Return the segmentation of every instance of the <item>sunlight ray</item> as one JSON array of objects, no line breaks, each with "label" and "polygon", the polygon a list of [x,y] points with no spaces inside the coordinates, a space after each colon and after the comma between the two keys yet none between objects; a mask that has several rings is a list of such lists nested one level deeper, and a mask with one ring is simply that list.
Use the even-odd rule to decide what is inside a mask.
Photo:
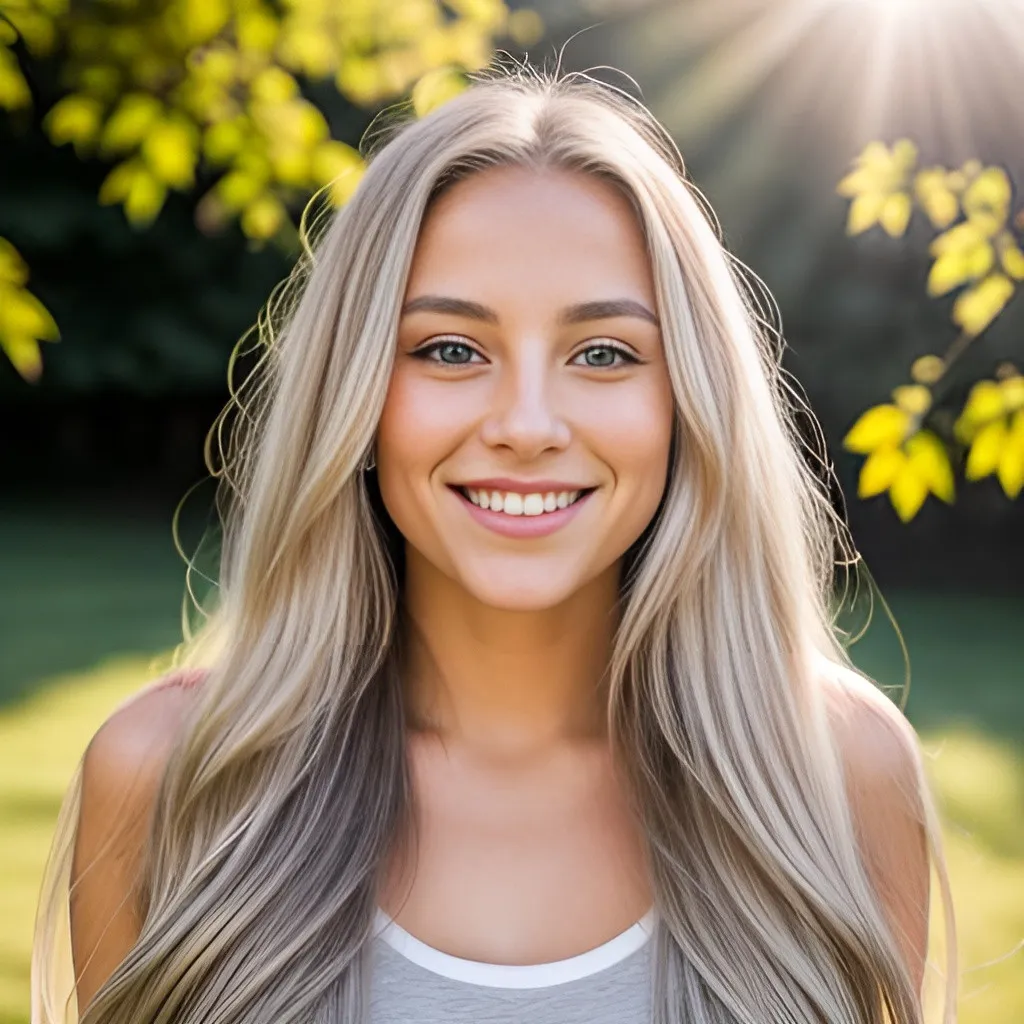
[{"label": "sunlight ray", "polygon": [[671,94],[663,97],[666,122],[670,130],[689,140],[702,135],[733,110],[749,99],[807,36],[818,16],[817,12],[804,3],[798,2],[769,9],[730,38],[723,41],[682,80],[672,86]]}]

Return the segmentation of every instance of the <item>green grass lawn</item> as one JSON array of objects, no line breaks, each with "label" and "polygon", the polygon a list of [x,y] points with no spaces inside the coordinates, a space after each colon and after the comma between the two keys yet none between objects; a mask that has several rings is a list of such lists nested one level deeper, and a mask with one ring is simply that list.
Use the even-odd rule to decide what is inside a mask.
[{"label": "green grass lawn", "polygon": [[[89,737],[112,708],[154,673],[153,652],[165,650],[177,639],[183,568],[172,548],[167,524],[87,516],[64,514],[0,513],[0,559],[8,583],[0,595],[0,967],[0,1024],[26,1024],[30,936],[38,883],[60,797]],[[1018,1024],[1024,1020],[1024,732],[1024,685],[1019,631],[1024,623],[1024,601],[971,595],[887,594],[910,651],[913,672],[908,714],[919,730],[946,821],[946,843],[959,919],[962,973],[960,1011],[962,1024]],[[887,686],[903,683],[903,667],[896,635],[879,609],[872,628],[855,650],[857,663]]]}]

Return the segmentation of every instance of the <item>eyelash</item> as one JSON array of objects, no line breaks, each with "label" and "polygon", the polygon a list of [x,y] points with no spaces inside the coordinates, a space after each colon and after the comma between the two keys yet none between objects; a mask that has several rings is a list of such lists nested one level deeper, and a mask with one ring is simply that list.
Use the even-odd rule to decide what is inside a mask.
[{"label": "eyelash", "polygon": [[[471,365],[481,365],[478,363],[447,363],[430,357],[446,345],[457,345],[465,348],[476,355],[480,354],[474,347],[457,336],[452,338],[443,337],[421,347],[410,353],[415,358],[431,362],[446,368],[455,369]],[[579,357],[594,349],[606,349],[612,351],[622,358],[623,363],[615,364],[605,367],[587,367],[593,369],[618,369],[624,364],[639,364],[643,362],[633,352],[618,344],[611,342],[590,345],[581,350],[574,359]]]}]

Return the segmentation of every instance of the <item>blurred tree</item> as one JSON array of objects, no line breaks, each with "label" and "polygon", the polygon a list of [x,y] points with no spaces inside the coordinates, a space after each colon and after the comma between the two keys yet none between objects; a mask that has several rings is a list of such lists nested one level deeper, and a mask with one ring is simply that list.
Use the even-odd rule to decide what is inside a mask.
[{"label": "blurred tree", "polygon": [[[530,10],[510,11],[502,0],[114,0],[77,4],[64,0],[8,0],[0,3],[0,106],[12,111],[30,108],[34,99],[25,74],[34,61],[57,60],[64,94],[48,111],[42,123],[53,145],[71,144],[79,158],[96,158],[113,164],[98,189],[101,204],[119,204],[132,225],[144,228],[158,216],[171,191],[203,191],[194,210],[199,228],[209,234],[236,220],[250,241],[295,242],[295,214],[313,193],[323,189],[333,204],[343,203],[358,182],[364,164],[356,148],[332,136],[327,116],[308,94],[325,82],[352,103],[373,108],[411,91],[411,104],[420,116],[461,90],[465,72],[485,66],[499,35],[524,43],[540,37],[540,19]],[[35,380],[42,369],[38,340],[56,338],[56,325],[41,303],[24,288],[28,270],[12,246],[0,238],[0,344],[23,377]]]},{"label": "blurred tree", "polygon": [[1024,228],[1024,208],[1011,217],[1013,190],[1005,169],[971,160],[956,170],[933,166],[916,170],[917,148],[909,139],[900,139],[891,147],[872,141],[857,158],[855,168],[838,184],[837,191],[851,200],[846,231],[855,236],[878,224],[893,238],[905,234],[915,206],[923,211],[932,227],[942,232],[930,244],[929,253],[934,259],[927,280],[927,293],[935,298],[959,290],[950,317],[960,331],[943,355],[928,354],[915,360],[910,370],[911,383],[893,389],[892,402],[874,406],[860,416],[843,441],[848,450],[868,456],[860,471],[858,493],[862,499],[886,492],[902,521],[913,519],[930,493],[947,502],[954,501],[953,460],[965,456],[964,476],[971,481],[995,474],[1005,494],[1013,500],[1024,488],[1024,373],[1009,360],[1000,364],[994,378],[975,382],[960,413],[952,416],[947,403],[949,372],[963,353],[998,317],[1024,279],[1024,256],[1019,235]]}]

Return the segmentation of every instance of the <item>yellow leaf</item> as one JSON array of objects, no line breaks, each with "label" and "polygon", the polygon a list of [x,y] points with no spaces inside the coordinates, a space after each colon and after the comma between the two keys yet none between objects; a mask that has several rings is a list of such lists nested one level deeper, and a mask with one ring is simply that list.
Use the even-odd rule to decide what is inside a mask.
[{"label": "yellow leaf", "polygon": [[959,206],[956,194],[949,186],[947,174],[942,168],[932,168],[920,171],[915,179],[915,194],[934,227],[944,229],[954,222],[959,212]]},{"label": "yellow leaf", "polygon": [[968,248],[952,248],[940,255],[930,271],[927,283],[927,291],[933,297],[941,295],[969,281],[977,280],[989,272],[995,264],[995,253],[992,245],[985,239]]},{"label": "yellow leaf", "polygon": [[311,161],[307,150],[291,148],[279,149],[271,153],[270,160],[273,173],[278,182],[287,185],[298,187],[304,187],[309,182]]},{"label": "yellow leaf", "polygon": [[382,91],[382,77],[379,62],[369,57],[352,54],[342,61],[335,77],[335,85],[343,95],[357,104],[371,103],[379,97]]},{"label": "yellow leaf", "polygon": [[7,283],[17,286],[23,285],[28,280],[28,272],[27,267],[14,246],[4,238],[0,237],[0,283]]},{"label": "yellow leaf", "polygon": [[951,503],[955,495],[954,476],[948,453],[940,438],[930,431],[922,430],[907,440],[905,447],[909,464],[920,478],[924,480],[929,490],[944,502]]},{"label": "yellow leaf", "polygon": [[867,168],[880,169],[886,169],[890,166],[892,161],[888,148],[881,141],[871,141],[865,147],[857,159],[858,164]]},{"label": "yellow leaf", "polygon": [[[998,386],[1002,394],[1006,410],[1014,412],[1024,408],[1024,376],[1017,373],[1000,381]],[[1024,417],[1021,422],[1024,423]]]},{"label": "yellow leaf", "polygon": [[135,225],[143,226],[151,222],[159,212],[166,196],[166,186],[155,178],[138,159],[122,162],[113,168],[100,187],[99,200],[102,204],[122,203],[128,220]]},{"label": "yellow leaf", "polygon": [[318,145],[313,152],[313,173],[320,183],[326,183],[339,175],[360,168],[363,162],[361,157],[356,149],[342,142],[335,140],[329,140]]},{"label": "yellow leaf", "polygon": [[165,185],[178,188],[188,187],[193,184],[196,159],[196,128],[182,118],[171,117],[157,123],[146,136],[142,144],[141,152],[154,177]]},{"label": "yellow leaf", "polygon": [[4,288],[0,294],[0,337],[25,336],[37,340],[55,340],[59,335],[56,324],[47,309],[32,293],[22,289]]},{"label": "yellow leaf", "polygon": [[939,381],[945,372],[946,367],[944,360],[935,355],[925,355],[915,360],[911,367],[911,377],[915,382],[926,385],[933,385]]},{"label": "yellow leaf", "polygon": [[246,122],[242,117],[217,122],[208,126],[203,139],[203,154],[210,162],[216,164],[225,164],[244,147],[246,137],[245,128]]},{"label": "yellow leaf", "polygon": [[241,170],[233,170],[221,178],[215,186],[216,194],[227,210],[232,211],[238,211],[249,204],[264,190],[266,183],[266,175],[253,173]]},{"label": "yellow leaf", "polygon": [[991,238],[998,234],[1006,225],[1006,214],[999,215],[981,210],[970,212],[968,223],[972,224],[985,238]]},{"label": "yellow leaf", "polygon": [[856,168],[844,177],[837,185],[836,192],[840,195],[851,198],[865,192],[876,192],[880,191],[878,178],[877,174],[866,168]]},{"label": "yellow leaf", "polygon": [[161,210],[166,197],[166,185],[144,168],[140,167],[133,178],[127,195],[124,200],[124,210],[129,221],[138,226],[148,225]]},{"label": "yellow leaf", "polygon": [[106,154],[125,152],[139,145],[162,112],[162,103],[153,96],[141,93],[134,93],[124,97],[106,123],[100,138],[100,151]]},{"label": "yellow leaf", "polygon": [[32,102],[32,96],[15,57],[6,49],[0,47],[0,107],[11,111],[30,106]]},{"label": "yellow leaf", "polygon": [[1007,275],[1016,280],[1024,280],[1024,254],[1009,234],[1005,232],[1000,239],[1000,256],[1002,265]]},{"label": "yellow leaf", "polygon": [[971,278],[979,279],[989,272],[995,264],[995,253],[993,247],[987,240],[967,251],[964,255],[966,266]]},{"label": "yellow leaf", "polygon": [[929,246],[930,255],[937,257],[954,252],[967,253],[987,242],[989,237],[982,229],[981,225],[974,221],[966,221],[949,229],[934,239]]},{"label": "yellow leaf", "polygon": [[316,147],[313,152],[312,169],[313,177],[318,184],[331,186],[330,192],[331,200],[334,205],[340,206],[347,202],[356,188],[364,170],[363,160],[355,149],[339,141],[329,140]]},{"label": "yellow leaf", "polygon": [[286,218],[286,211],[278,198],[271,193],[265,192],[248,205],[242,213],[240,223],[243,231],[251,239],[264,240],[275,234]]},{"label": "yellow leaf", "polygon": [[928,487],[923,478],[908,464],[896,477],[889,490],[890,500],[900,519],[904,522],[910,521],[920,509],[928,493]]},{"label": "yellow leaf", "polygon": [[36,341],[30,337],[24,336],[4,337],[0,334],[0,344],[15,369],[23,379],[29,382],[35,382],[41,376],[42,364],[40,347]]},{"label": "yellow leaf", "polygon": [[993,473],[998,467],[1008,432],[1005,419],[999,419],[982,427],[975,436],[968,457],[965,469],[965,477],[970,480],[977,480]]},{"label": "yellow leaf", "polygon": [[1004,220],[1010,204],[1012,189],[1007,173],[1000,167],[989,167],[979,173],[967,187],[961,199],[965,213],[969,218],[978,215],[989,215]]},{"label": "yellow leaf", "polygon": [[993,273],[960,295],[954,304],[952,315],[953,322],[960,326],[968,335],[976,336],[986,329],[1002,310],[1012,296],[1015,288],[1011,280],[1001,273]]},{"label": "yellow leaf", "polygon": [[885,205],[886,197],[883,193],[875,192],[867,192],[855,197],[851,203],[848,216],[847,231],[848,235],[856,235],[864,232],[877,223]]},{"label": "yellow leaf", "polygon": [[1016,499],[1024,486],[1024,432],[1021,432],[1019,437],[1010,436],[1003,448],[997,471],[997,477],[1006,495],[1011,499]]},{"label": "yellow leaf", "polygon": [[941,296],[971,280],[971,275],[968,263],[961,251],[953,251],[940,256],[932,266],[929,272],[926,288],[928,294],[933,297]]},{"label": "yellow leaf", "polygon": [[14,26],[26,48],[34,56],[48,56],[54,47],[56,39],[55,23],[66,7],[66,3],[4,3],[0,7],[4,15],[3,20]]},{"label": "yellow leaf", "polygon": [[134,178],[140,167],[138,160],[130,160],[117,165],[108,173],[100,187],[98,196],[100,204],[107,205],[122,202],[128,195]]},{"label": "yellow leaf", "polygon": [[844,445],[849,451],[862,454],[869,454],[880,447],[897,445],[902,442],[910,426],[911,418],[907,412],[891,404],[884,404],[870,408],[861,415],[844,439]]},{"label": "yellow leaf", "polygon": [[262,54],[270,53],[276,43],[280,29],[280,23],[264,9],[253,7],[237,11],[235,22],[235,33],[239,46],[242,50]]},{"label": "yellow leaf", "polygon": [[253,98],[259,102],[268,103],[281,103],[298,95],[299,90],[297,82],[287,71],[280,67],[271,66],[260,72],[253,80],[250,87]]},{"label": "yellow leaf", "polygon": [[912,210],[911,199],[906,193],[896,192],[886,198],[879,217],[879,221],[886,232],[892,237],[899,237],[905,232],[909,222]]},{"label": "yellow leaf", "polygon": [[215,45],[192,53],[189,57],[190,64],[199,76],[213,85],[228,86],[233,84],[237,76],[240,62],[238,52],[221,45]]},{"label": "yellow leaf", "polygon": [[35,381],[41,373],[42,365],[39,340],[56,341],[59,337],[59,331],[50,313],[38,298],[22,287],[28,275],[26,266],[14,247],[0,237],[0,348],[6,355],[18,373],[27,381]]},{"label": "yellow leaf", "polygon": [[442,67],[428,72],[417,81],[412,90],[411,99],[417,116],[423,117],[463,91],[466,86],[465,78],[452,67]]},{"label": "yellow leaf", "polygon": [[959,440],[964,443],[970,442],[979,428],[993,419],[1002,417],[1006,413],[1004,393],[999,384],[990,380],[983,380],[976,383],[971,390],[963,410],[954,425],[954,433]]},{"label": "yellow leaf", "polygon": [[85,147],[94,141],[99,130],[102,112],[102,107],[99,101],[87,96],[71,94],[54,105],[44,119],[44,125],[52,142],[57,146],[71,141],[77,147]]},{"label": "yellow leaf", "polygon": [[179,9],[179,32],[182,42],[190,49],[215,37],[224,27],[230,14],[230,9],[226,0],[179,0],[177,5]]},{"label": "yellow leaf", "polygon": [[904,410],[912,416],[921,417],[928,411],[932,403],[932,398],[930,390],[921,384],[897,386],[892,392],[892,396],[897,406]]},{"label": "yellow leaf", "polygon": [[277,51],[280,58],[285,65],[314,79],[325,77],[337,69],[339,55],[336,41],[328,34],[320,31],[318,27],[305,27],[286,22],[287,30],[282,36]]},{"label": "yellow leaf", "polygon": [[310,103],[303,102],[293,106],[291,129],[293,136],[297,142],[306,147],[312,146],[326,139],[330,133],[326,120],[320,111]]},{"label": "yellow leaf", "polygon": [[900,448],[892,446],[885,446],[873,452],[866,460],[859,474],[858,489],[858,497],[863,498],[872,497],[887,490],[906,463],[906,456]]}]

